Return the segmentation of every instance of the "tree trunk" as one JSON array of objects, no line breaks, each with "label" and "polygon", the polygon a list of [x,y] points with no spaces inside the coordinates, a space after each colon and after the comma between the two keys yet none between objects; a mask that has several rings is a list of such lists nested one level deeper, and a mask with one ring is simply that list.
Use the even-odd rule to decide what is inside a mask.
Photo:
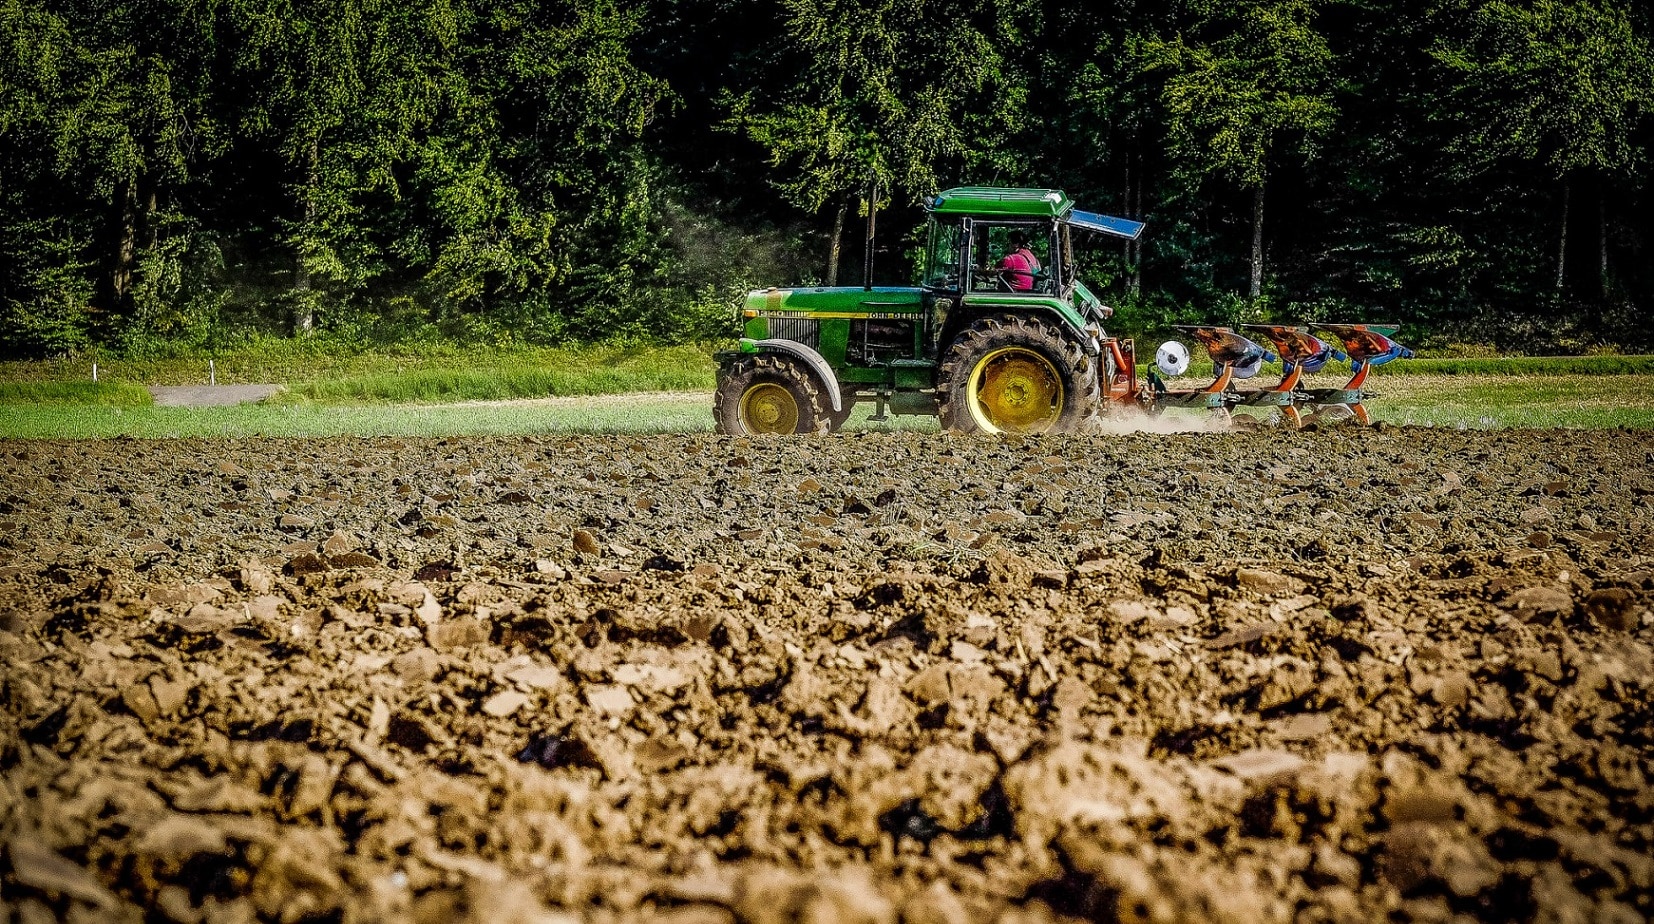
[{"label": "tree trunk", "polygon": [[[1143,243],[1140,237],[1129,242],[1129,265],[1128,290],[1133,297],[1137,296],[1141,289],[1141,267]],[[1136,154],[1137,167],[1136,176],[1135,200],[1128,215],[1135,220],[1144,221],[1143,208],[1143,194],[1145,179],[1142,154],[1139,147]]]},{"label": "tree trunk", "polygon": [[1261,294],[1264,264],[1263,229],[1265,194],[1264,184],[1260,183],[1254,192],[1254,222],[1252,244],[1250,288],[1250,298],[1255,302]]},{"label": "tree trunk", "polygon": [[[308,335],[313,331],[315,322],[314,304],[309,295],[311,288],[311,277],[306,262],[305,245],[301,242],[297,248],[294,259],[294,273],[293,328],[296,335]],[[319,183],[318,167],[319,153],[319,140],[313,136],[308,150],[302,208],[303,218],[301,234],[307,235],[311,232],[316,210],[315,202]]]},{"label": "tree trunk", "polygon": [[1562,210],[1559,234],[1557,271],[1556,273],[1555,288],[1559,294],[1563,289],[1565,274],[1568,222],[1569,218],[1571,188],[1568,181],[1564,180]]},{"label": "tree trunk", "polygon": [[867,211],[866,242],[864,263],[863,284],[864,289],[871,290],[875,258],[876,224],[876,214],[880,194],[876,180],[870,186],[868,197],[866,201]]},{"label": "tree trunk", "polygon": [[[1134,178],[1136,182],[1137,201],[1140,201],[1142,180],[1141,175],[1141,158],[1136,158],[1137,171],[1134,171],[1133,145],[1129,147],[1125,157],[1124,186],[1122,204],[1123,216],[1135,219],[1137,215],[1134,206]],[[1140,286],[1137,262],[1138,253],[1136,240],[1126,240],[1124,244],[1125,280],[1127,293],[1133,296],[1138,294]]]},{"label": "tree trunk", "polygon": [[[1122,216],[1131,217],[1132,189],[1132,156],[1128,148],[1124,163],[1124,169],[1122,199]],[[1123,246],[1123,256],[1126,274],[1127,290],[1131,291],[1132,263],[1132,241],[1126,240]]]},{"label": "tree trunk", "polygon": [[837,285],[838,271],[840,260],[842,236],[848,208],[848,201],[841,202],[835,216],[830,242],[826,278],[826,286],[832,287]]},{"label": "tree trunk", "polygon": [[114,220],[114,242],[110,253],[109,290],[109,310],[123,311],[131,294],[136,256],[138,229],[138,194],[135,180],[122,181],[117,187]]},{"label": "tree trunk", "polygon": [[1611,292],[1608,251],[1608,234],[1606,218],[1606,179],[1599,191],[1598,203],[1599,235],[1599,277],[1601,300],[1606,303],[1610,297]]},{"label": "tree trunk", "polygon": [[147,182],[148,190],[144,214],[145,244],[146,248],[152,250],[158,245],[159,231],[157,215],[158,211],[158,197],[157,184],[151,176]]}]

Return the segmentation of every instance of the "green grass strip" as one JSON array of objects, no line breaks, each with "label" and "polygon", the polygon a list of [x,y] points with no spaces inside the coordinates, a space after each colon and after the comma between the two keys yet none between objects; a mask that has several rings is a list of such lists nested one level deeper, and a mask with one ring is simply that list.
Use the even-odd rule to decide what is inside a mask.
[{"label": "green grass strip", "polygon": [[302,382],[280,400],[325,403],[353,402],[428,403],[467,401],[490,401],[561,396],[622,394],[640,392],[710,390],[714,384],[713,368],[709,360],[705,365],[592,366],[576,368],[526,367],[484,370],[429,370]]},{"label": "green grass strip", "polygon": [[[1558,375],[1597,376],[1654,375],[1654,356],[1593,355],[1568,357],[1420,357],[1394,360],[1372,368],[1371,375],[1398,378],[1414,376],[1513,376]],[[1203,350],[1195,350],[1197,354],[1182,378],[1212,377],[1213,365]],[[1348,377],[1350,368],[1348,361],[1332,361],[1318,374]],[[1253,382],[1281,376],[1281,363],[1263,363]],[[1138,371],[1145,376],[1153,361],[1153,356],[1139,353]]]},{"label": "green grass strip", "polygon": [[555,399],[527,404],[426,406],[369,404],[359,405],[247,405],[203,408],[155,407],[136,409],[53,406],[0,407],[0,439],[100,439],[123,437],[148,439],[278,437],[434,437],[511,435],[709,432],[713,427],[710,394],[693,393],[685,395],[653,395],[603,399],[601,403],[585,403],[578,399]]},{"label": "green grass strip", "polygon": [[1604,378],[1579,375],[1471,375],[1456,373],[1387,378],[1368,389],[1379,394],[1366,403],[1379,419],[1403,425],[1451,426],[1457,428],[1507,428],[1556,427],[1589,429],[1623,427],[1638,429],[1654,428],[1654,376],[1621,375]]},{"label": "green grass strip", "polygon": [[0,406],[41,405],[101,406],[127,408],[148,406],[153,403],[150,393],[142,386],[122,383],[90,382],[27,382],[0,382]]},{"label": "green grass strip", "polygon": [[1373,368],[1374,375],[1397,376],[1427,375],[1436,376],[1469,375],[1484,376],[1571,375],[1589,376],[1654,375],[1654,356],[1593,355],[1568,357],[1501,357],[1419,358],[1396,360]]},{"label": "green grass strip", "polygon": [[[373,379],[421,373],[462,372],[509,375],[519,370],[553,370],[567,375],[630,374],[639,382],[636,390],[654,390],[659,382],[689,370],[702,369],[709,382],[714,369],[711,352],[730,344],[695,344],[676,346],[601,344],[570,347],[493,349],[460,347],[449,343],[415,344],[369,352],[341,350],[325,343],[283,339],[254,340],[246,349],[197,356],[156,359],[127,359],[104,357],[96,359],[100,381],[147,385],[201,385],[213,379],[220,384],[283,384],[294,390],[303,383]],[[84,358],[0,363],[0,382],[91,381],[94,359]]]}]

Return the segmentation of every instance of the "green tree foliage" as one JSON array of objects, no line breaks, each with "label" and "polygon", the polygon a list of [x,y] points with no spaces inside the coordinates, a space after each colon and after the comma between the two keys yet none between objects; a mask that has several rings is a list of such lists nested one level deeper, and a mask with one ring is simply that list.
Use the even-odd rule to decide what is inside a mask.
[{"label": "green tree foliage", "polygon": [[1327,40],[1313,27],[1319,0],[1252,0],[1237,3],[1195,0],[1188,3],[1188,27],[1168,36],[1150,35],[1137,45],[1148,70],[1167,72],[1162,95],[1170,153],[1191,184],[1212,173],[1250,190],[1253,195],[1253,241],[1249,295],[1255,299],[1261,294],[1264,268],[1263,231],[1266,180],[1273,160],[1292,154],[1308,157],[1335,122],[1333,56]]},{"label": "green tree foliage", "polygon": [[1026,83],[1015,75],[1001,49],[1029,42],[1034,11],[1029,4],[1009,2],[994,10],[961,3],[929,3],[918,0],[786,0],[774,65],[789,78],[731,99],[731,120],[763,148],[774,171],[772,181],[789,201],[815,212],[830,200],[873,183],[899,189],[915,197],[935,189],[940,177],[1001,170],[1019,161],[1008,141],[1026,124]]},{"label": "green tree foliage", "polygon": [[1654,109],[1654,46],[1634,29],[1628,9],[1598,0],[1540,0],[1530,3],[1495,2],[1452,5],[1438,16],[1453,26],[1432,45],[1432,53],[1451,78],[1443,95],[1454,104],[1442,111],[1461,129],[1450,136],[1451,149],[1468,169],[1484,168],[1490,160],[1511,156],[1542,162],[1559,178],[1578,170],[1624,173],[1641,164],[1649,153],[1638,145],[1636,132],[1643,114]]},{"label": "green tree foliage", "polygon": [[1598,198],[1600,277],[1603,299],[1609,296],[1607,197],[1617,194],[1634,172],[1647,163],[1647,150],[1638,143],[1638,129],[1646,113],[1654,109],[1654,49],[1646,35],[1639,35],[1627,9],[1597,0],[1543,0],[1522,4],[1498,1],[1452,4],[1438,17],[1453,24],[1432,47],[1433,56],[1453,78],[1444,85],[1442,115],[1450,122],[1449,146],[1464,171],[1471,174],[1496,168],[1501,159],[1516,158],[1544,166],[1562,185],[1555,286],[1560,290],[1565,282],[1570,205],[1574,189],[1580,179],[1594,183]]},{"label": "green tree foliage", "polygon": [[413,338],[551,342],[605,338],[679,340],[727,335],[734,301],[746,287],[835,278],[840,238],[871,183],[881,191],[879,279],[898,272],[921,196],[954,183],[1059,186],[1090,208],[1148,221],[1142,241],[1094,243],[1082,271],[1121,305],[1127,327],[1272,314],[1286,320],[1399,320],[1414,340],[1468,338],[1532,352],[1654,344],[1654,191],[1647,179],[1654,142],[1654,10],[1630,0],[1180,0],[1172,5],[1141,0],[925,0],[409,0],[0,0],[0,355],[201,350],[249,333],[306,333],[357,343]]},{"label": "green tree foliage", "polygon": [[201,109],[211,46],[187,1],[123,6],[72,3],[49,9],[20,0],[9,0],[0,10],[0,46],[6,48],[0,102],[6,233],[0,247],[10,264],[4,310],[16,320],[18,338],[36,350],[72,349],[95,337],[121,338],[136,330],[181,331],[176,309],[178,236],[193,222],[177,208],[178,192],[189,179],[188,151],[213,130]]},{"label": "green tree foliage", "polygon": [[462,8],[443,0],[409,4],[372,1],[301,4],[280,0],[241,0],[233,11],[240,52],[236,67],[258,101],[245,112],[246,128],[279,152],[292,200],[281,221],[294,254],[294,327],[307,330],[316,305],[352,297],[389,275],[405,286],[413,278],[442,315],[470,318],[473,326],[507,331],[514,321],[487,317],[571,281],[600,249],[621,265],[649,255],[626,228],[635,222],[638,170],[628,151],[668,92],[629,63],[629,45],[639,14],[610,4],[486,3]]},{"label": "green tree foliage", "polygon": [[0,326],[12,352],[33,353],[59,352],[85,344],[90,289],[76,228],[36,192],[51,181],[51,160],[41,156],[51,137],[51,111],[61,91],[57,64],[72,42],[62,19],[21,0],[0,1]]},{"label": "green tree foliage", "polygon": [[1200,173],[1214,172],[1249,189],[1264,185],[1271,159],[1285,143],[1298,153],[1312,152],[1316,141],[1332,127],[1336,113],[1331,101],[1332,54],[1326,39],[1313,29],[1317,0],[1262,0],[1240,3],[1195,0],[1188,5],[1192,21],[1188,30],[1168,37],[1150,36],[1140,46],[1147,68],[1167,70],[1163,94],[1171,153],[1186,162],[1186,169]]}]

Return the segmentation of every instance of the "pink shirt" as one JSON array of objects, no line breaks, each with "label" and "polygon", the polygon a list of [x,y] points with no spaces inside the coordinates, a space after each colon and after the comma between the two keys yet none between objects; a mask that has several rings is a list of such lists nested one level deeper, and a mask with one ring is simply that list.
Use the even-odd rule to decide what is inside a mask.
[{"label": "pink shirt", "polygon": [[1028,291],[1032,289],[1034,275],[1040,268],[1040,263],[1028,248],[1024,247],[1006,256],[1000,264],[1000,269],[1006,271],[1006,278],[1011,288],[1016,291]]}]

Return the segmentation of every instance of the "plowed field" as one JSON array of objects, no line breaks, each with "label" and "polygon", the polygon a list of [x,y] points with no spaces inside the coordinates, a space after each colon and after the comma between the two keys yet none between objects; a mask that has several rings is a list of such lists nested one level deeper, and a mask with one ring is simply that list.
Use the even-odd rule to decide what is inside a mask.
[{"label": "plowed field", "polygon": [[1654,615],[1654,439],[1646,433],[1389,429],[996,440],[905,433],[746,440],[704,435],[523,439],[0,442],[0,920],[32,921],[835,922],[1646,920],[1654,913]]}]

